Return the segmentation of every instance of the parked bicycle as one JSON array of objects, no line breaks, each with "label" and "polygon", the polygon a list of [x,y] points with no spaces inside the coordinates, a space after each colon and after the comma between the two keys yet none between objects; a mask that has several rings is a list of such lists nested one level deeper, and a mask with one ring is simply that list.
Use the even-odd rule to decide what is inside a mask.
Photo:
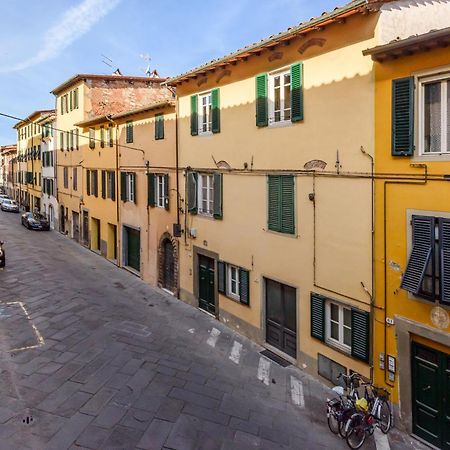
[{"label": "parked bicycle", "polygon": [[367,435],[372,435],[376,427],[380,428],[383,433],[387,434],[392,425],[392,415],[389,403],[389,393],[386,389],[374,387],[371,383],[364,384],[365,390],[364,397],[355,401],[355,406],[356,410],[347,421],[345,425],[345,434],[347,443],[351,449],[359,449],[363,444]]}]

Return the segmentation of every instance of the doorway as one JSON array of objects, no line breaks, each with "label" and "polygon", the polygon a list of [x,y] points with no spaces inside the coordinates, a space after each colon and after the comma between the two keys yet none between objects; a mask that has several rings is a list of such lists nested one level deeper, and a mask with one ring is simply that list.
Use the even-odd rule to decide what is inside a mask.
[{"label": "doorway", "polygon": [[52,205],[49,205],[48,208],[48,216],[50,227],[53,231],[54,227],[54,210]]},{"label": "doorway", "polygon": [[140,272],[140,231],[136,229],[124,226],[124,247],[125,265],[139,272]]},{"label": "doorway", "polygon": [[280,350],[293,358],[297,358],[297,319],[296,296],[296,289],[292,287],[270,279],[265,279],[266,305],[266,342],[276,348]]},{"label": "doorway", "polygon": [[450,355],[414,342],[412,342],[412,387],[413,433],[439,448],[449,450],[450,446]]},{"label": "doorway", "polygon": [[80,234],[80,228],[79,213],[73,211],[72,214],[72,231],[73,239],[77,242],[79,242]]},{"label": "doorway", "polygon": [[162,287],[170,291],[171,292],[175,292],[176,287],[175,284],[175,263],[174,248],[173,244],[170,239],[166,238],[161,244],[162,256]]},{"label": "doorway", "polygon": [[61,205],[60,208],[60,229],[61,233],[65,233],[65,209],[63,205]]},{"label": "doorway", "polygon": [[89,215],[88,211],[84,210],[82,212],[82,244],[85,246],[89,246]]},{"label": "doorway", "polygon": [[216,314],[215,295],[215,262],[213,258],[198,254],[199,274],[199,307],[204,310],[214,315]]},{"label": "doorway", "polygon": [[91,240],[91,249],[96,251],[100,251],[101,249],[101,237],[100,224],[100,220],[95,218],[92,218]]}]

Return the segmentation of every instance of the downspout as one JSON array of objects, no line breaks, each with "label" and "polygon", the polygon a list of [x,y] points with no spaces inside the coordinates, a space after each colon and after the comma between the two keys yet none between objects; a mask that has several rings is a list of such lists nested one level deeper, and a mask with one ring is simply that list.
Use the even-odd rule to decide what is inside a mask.
[{"label": "downspout", "polygon": [[[423,179],[416,181],[385,181],[383,188],[383,217],[384,223],[383,225],[384,229],[383,233],[384,255],[383,257],[384,261],[384,304],[382,309],[384,310],[384,321],[383,325],[384,331],[384,354],[386,360],[387,348],[387,331],[386,320],[388,316],[387,309],[388,302],[387,301],[387,241],[386,237],[387,231],[387,185],[391,184],[412,185],[426,185],[428,181],[428,168],[426,164],[420,163],[413,163],[409,165],[414,168],[423,168],[424,172]],[[386,367],[384,370],[384,380],[385,384],[393,388],[396,386],[386,379]]]}]

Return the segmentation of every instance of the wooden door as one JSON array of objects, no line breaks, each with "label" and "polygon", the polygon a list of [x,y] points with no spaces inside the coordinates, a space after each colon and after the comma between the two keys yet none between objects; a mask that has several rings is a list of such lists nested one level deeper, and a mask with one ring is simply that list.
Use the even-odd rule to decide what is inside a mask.
[{"label": "wooden door", "polygon": [[215,300],[215,280],[214,282],[215,274],[215,263],[214,259],[201,255],[199,255],[199,307],[204,310],[210,313],[215,315],[216,311]]}]

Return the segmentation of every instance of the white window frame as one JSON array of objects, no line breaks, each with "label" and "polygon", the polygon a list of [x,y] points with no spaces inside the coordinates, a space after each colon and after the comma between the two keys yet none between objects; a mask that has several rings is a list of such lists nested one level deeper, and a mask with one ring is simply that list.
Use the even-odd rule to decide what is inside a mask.
[{"label": "white window frame", "polygon": [[[278,126],[282,125],[291,124],[292,110],[292,105],[290,105],[289,112],[290,110],[289,118],[285,118],[285,105],[285,101],[284,76],[288,74],[291,78],[291,73],[290,68],[285,68],[272,73],[269,73],[268,78],[268,91],[269,113],[268,118],[270,126]],[[280,121],[275,121],[275,86],[274,82],[276,77],[280,77]],[[291,90],[290,88],[292,80],[290,78],[289,89],[289,97]],[[290,96],[289,99],[290,102]]]},{"label": "white window frame", "polygon": [[[448,72],[420,77],[418,79],[418,98],[417,102],[418,110],[419,130],[418,137],[419,141],[418,145],[419,151],[419,156],[426,157],[437,155],[450,155],[450,149],[447,142],[448,136],[447,130],[450,129],[450,124],[446,123],[450,114],[447,110],[447,97],[448,83],[450,80],[450,72]],[[425,152],[425,87],[427,84],[441,80],[441,152]]]},{"label": "white window frame", "polygon": [[135,178],[135,174],[133,173],[127,173],[126,181],[127,181],[127,200],[134,203],[135,199],[134,198],[134,194]]},{"label": "white window frame", "polygon": [[165,208],[166,201],[164,191],[165,193],[165,176],[163,175],[156,175],[155,178],[155,194],[156,206],[161,208]]},{"label": "white window frame", "polygon": [[[239,271],[240,271],[239,267],[229,264],[226,265],[227,276],[226,280],[227,284],[226,288],[227,296],[240,301],[240,286]],[[233,279],[232,274],[234,270],[237,277]],[[233,280],[235,281],[235,285],[236,289],[234,291],[232,287],[233,285]]]},{"label": "white window frame", "polygon": [[[197,107],[198,111],[198,135],[207,135],[212,134],[212,92],[208,91],[198,95],[198,103]],[[203,101],[205,98],[207,101],[206,106],[207,106],[205,116],[203,113]],[[204,120],[206,116],[206,130],[203,130]]]},{"label": "white window frame", "polygon": [[[198,176],[197,199],[198,197],[198,214],[209,217],[213,217],[214,211],[214,178],[212,174],[203,173],[199,173]],[[204,198],[203,194],[204,184],[204,177],[206,177],[206,202],[209,207],[206,211],[203,208],[203,202]]]},{"label": "white window frame", "polygon": [[[351,328],[344,324],[344,309],[348,310],[351,315],[351,308],[347,306],[337,302],[333,301],[326,301],[325,314],[325,319],[326,325],[325,329],[326,333],[326,342],[331,345],[336,347],[348,353],[351,353],[351,344],[350,346],[344,343],[344,328],[349,329],[351,334]],[[332,304],[338,307],[338,332],[339,336],[337,340],[331,337],[331,306]]]}]

